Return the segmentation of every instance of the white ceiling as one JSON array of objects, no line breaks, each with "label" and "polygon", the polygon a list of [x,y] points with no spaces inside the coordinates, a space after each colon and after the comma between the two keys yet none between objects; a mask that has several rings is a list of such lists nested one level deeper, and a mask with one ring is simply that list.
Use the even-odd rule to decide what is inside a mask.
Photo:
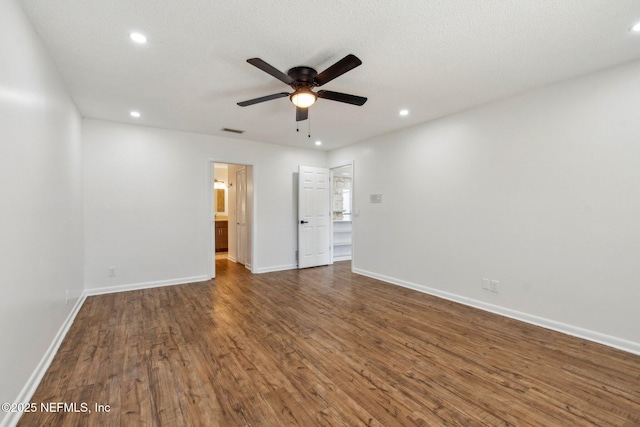
[{"label": "white ceiling", "polygon": [[[82,115],[86,117],[310,148],[315,140],[323,140],[322,149],[331,149],[520,93],[527,90],[640,58],[640,34],[629,33],[628,28],[640,20],[640,1],[634,0],[286,0],[273,1],[171,0],[20,0],[60,71]],[[235,102],[280,92],[292,92],[288,86],[244,61],[257,56],[284,72],[297,65],[311,66],[319,72],[351,52],[362,60],[364,64],[321,88],[370,98],[364,106],[358,107],[322,99],[310,108],[311,140],[307,136],[307,122],[301,122],[300,132],[296,132],[295,109],[287,97],[243,108]],[[132,30],[145,33],[150,41],[143,46],[132,43],[127,36]],[[224,127],[246,130],[240,137],[220,130]],[[128,116],[133,108],[143,113],[138,120]],[[401,118],[397,112],[406,107],[411,113]]]}]

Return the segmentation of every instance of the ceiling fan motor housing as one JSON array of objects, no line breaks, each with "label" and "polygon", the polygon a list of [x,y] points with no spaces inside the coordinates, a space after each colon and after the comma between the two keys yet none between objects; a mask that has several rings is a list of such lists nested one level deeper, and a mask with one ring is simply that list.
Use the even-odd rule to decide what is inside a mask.
[{"label": "ceiling fan motor housing", "polygon": [[296,89],[299,87],[310,87],[315,86],[314,79],[317,75],[317,71],[313,68],[302,66],[298,66],[290,69],[286,74],[295,81],[291,85]]},{"label": "ceiling fan motor housing", "polygon": [[[317,100],[317,95],[311,90],[315,85],[314,79],[317,75],[316,70],[312,68],[303,66],[299,66],[290,69],[286,74],[294,81],[290,84],[294,91],[290,96],[291,102],[299,108],[307,108]],[[298,118],[302,118],[299,115]]]}]

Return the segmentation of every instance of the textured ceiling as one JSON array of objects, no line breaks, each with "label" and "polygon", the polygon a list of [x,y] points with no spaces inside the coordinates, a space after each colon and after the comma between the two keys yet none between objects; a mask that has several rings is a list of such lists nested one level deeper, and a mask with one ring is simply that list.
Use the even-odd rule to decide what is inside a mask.
[{"label": "textured ceiling", "polygon": [[[315,140],[323,140],[322,149],[331,149],[513,95],[537,87],[640,58],[640,34],[632,34],[627,29],[640,19],[639,0],[324,0],[235,1],[206,0],[19,0],[57,65],[82,115],[86,117],[310,148]],[[322,99],[310,108],[311,139],[307,138],[307,122],[300,122],[300,132],[296,132],[295,108],[286,97],[242,109],[236,102],[279,92],[291,92],[289,87],[244,61],[257,56],[284,72],[293,66],[306,65],[321,71],[351,52],[361,59],[364,64],[321,88],[370,98],[364,106],[358,107]],[[132,31],[144,32],[150,41],[145,45],[134,45],[127,36]],[[240,137],[221,131],[223,127],[246,130]],[[141,111],[142,117],[136,120],[127,115],[132,108]],[[407,117],[398,117],[401,107],[411,110]]]}]

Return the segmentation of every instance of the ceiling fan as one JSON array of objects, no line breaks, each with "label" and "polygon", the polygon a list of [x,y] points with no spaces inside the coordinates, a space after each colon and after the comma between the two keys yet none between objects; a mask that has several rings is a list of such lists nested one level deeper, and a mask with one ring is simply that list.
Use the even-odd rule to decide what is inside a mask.
[{"label": "ceiling fan", "polygon": [[368,98],[343,93],[324,90],[313,92],[312,88],[322,86],[363,63],[354,54],[349,54],[319,74],[312,67],[300,66],[292,68],[285,74],[259,58],[251,58],[246,61],[295,89],[293,93],[282,92],[236,103],[243,107],[288,96],[296,108],[296,121],[302,121],[308,119],[308,108],[320,98],[361,106],[366,102]]}]

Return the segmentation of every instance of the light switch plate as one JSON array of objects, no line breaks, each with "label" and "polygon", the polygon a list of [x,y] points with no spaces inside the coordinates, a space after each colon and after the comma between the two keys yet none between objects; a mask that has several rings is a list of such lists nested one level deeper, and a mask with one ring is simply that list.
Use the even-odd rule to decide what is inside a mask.
[{"label": "light switch plate", "polygon": [[370,203],[382,203],[382,194],[370,194]]}]

